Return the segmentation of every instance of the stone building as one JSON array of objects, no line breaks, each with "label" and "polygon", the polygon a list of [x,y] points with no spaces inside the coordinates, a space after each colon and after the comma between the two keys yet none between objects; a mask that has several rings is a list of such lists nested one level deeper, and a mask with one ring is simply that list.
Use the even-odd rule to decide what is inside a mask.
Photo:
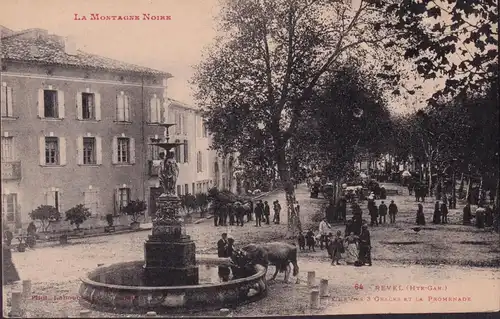
[{"label": "stone building", "polygon": [[150,165],[158,152],[148,145],[154,135],[163,136],[163,130],[158,123],[174,122],[178,125],[170,129],[171,140],[179,140],[184,144],[176,150],[181,172],[177,189],[180,194],[207,189],[211,184],[212,171],[208,169],[210,154],[208,148],[210,141],[203,129],[199,111],[195,108],[168,98],[168,79],[172,77],[169,73],[126,63],[77,50],[76,43],[41,29],[31,29],[17,32],[1,27],[1,112],[2,210],[3,220],[17,227],[25,226],[30,219],[28,213],[43,204],[55,206],[61,213],[78,204],[84,204],[92,211],[92,216],[82,227],[105,224],[105,214],[118,212],[131,199],[144,199],[149,204],[157,193],[157,178]]}]

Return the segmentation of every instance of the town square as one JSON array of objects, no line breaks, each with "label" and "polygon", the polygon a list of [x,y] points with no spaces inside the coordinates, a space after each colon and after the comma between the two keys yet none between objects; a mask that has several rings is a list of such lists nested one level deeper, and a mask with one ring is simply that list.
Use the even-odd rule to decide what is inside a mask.
[{"label": "town square", "polygon": [[1,56],[2,270],[3,316],[20,318],[231,317],[448,313],[500,312],[500,240],[498,120],[498,10],[496,1],[297,0],[145,1],[86,1],[78,2],[18,0],[6,3],[0,14]]}]

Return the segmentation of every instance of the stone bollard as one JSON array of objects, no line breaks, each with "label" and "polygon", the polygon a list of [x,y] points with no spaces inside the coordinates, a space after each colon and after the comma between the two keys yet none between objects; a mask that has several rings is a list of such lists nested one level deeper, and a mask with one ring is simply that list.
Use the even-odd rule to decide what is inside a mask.
[{"label": "stone bollard", "polygon": [[308,285],[310,287],[316,286],[315,285],[315,271],[308,271],[307,275]]},{"label": "stone bollard", "polygon": [[329,296],[328,287],[328,280],[326,279],[321,279],[320,282],[320,290],[319,288],[320,294],[320,298],[324,297],[328,297]]},{"label": "stone bollard", "polygon": [[230,315],[230,310],[226,308],[222,308],[221,310],[220,308],[220,316],[223,317],[229,317]]},{"label": "stone bollard", "polygon": [[22,284],[23,288],[23,298],[27,300],[30,300],[32,297],[32,289],[31,280],[23,280]]},{"label": "stone bollard", "polygon": [[146,313],[146,317],[155,317],[157,316],[156,312],[152,311],[150,311]]},{"label": "stone bollard", "polygon": [[22,292],[18,291],[12,291],[11,302],[11,308],[10,317],[20,317],[23,315],[22,306],[22,301],[23,295],[22,297]]},{"label": "stone bollard", "polygon": [[80,316],[78,317],[83,318],[90,318],[91,316],[91,311],[86,309],[87,310],[81,310],[80,312]]},{"label": "stone bollard", "polygon": [[311,289],[310,300],[310,307],[313,309],[318,309],[319,307],[319,290],[315,289],[313,289],[312,291]]}]

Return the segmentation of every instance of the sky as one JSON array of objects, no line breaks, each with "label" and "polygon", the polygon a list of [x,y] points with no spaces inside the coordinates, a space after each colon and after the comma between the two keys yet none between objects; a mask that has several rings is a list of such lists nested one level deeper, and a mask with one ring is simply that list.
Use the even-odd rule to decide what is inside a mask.
[{"label": "sky", "polygon": [[[169,82],[169,97],[193,105],[192,88],[189,82],[194,72],[193,66],[201,61],[203,49],[212,43],[216,34],[215,18],[218,13],[218,0],[14,0],[1,0],[0,24],[16,31],[31,28],[47,29],[49,33],[65,36],[70,36],[77,42],[79,50],[169,72],[174,76]],[[138,15],[142,17],[144,13],[161,16],[170,16],[172,20],[146,21],[93,21],[89,18],[92,13],[103,15]],[[394,110],[405,113],[418,106],[415,101],[397,101],[390,106]],[[435,83],[424,83],[424,94],[418,97],[423,101],[434,89]],[[86,16],[88,20],[75,20],[75,13],[80,18]]]}]

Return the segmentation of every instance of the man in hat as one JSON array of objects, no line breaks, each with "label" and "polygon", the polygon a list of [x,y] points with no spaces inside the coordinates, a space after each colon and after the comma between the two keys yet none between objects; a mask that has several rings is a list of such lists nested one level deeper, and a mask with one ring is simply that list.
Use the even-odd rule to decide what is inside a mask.
[{"label": "man in hat", "polygon": [[332,231],[331,229],[331,225],[327,222],[327,220],[325,216],[320,223],[319,225],[320,243],[320,249],[323,250],[323,243],[325,243],[325,248],[328,244],[328,236],[327,238],[328,233]]},{"label": "man in hat", "polygon": [[388,209],[389,211],[390,219],[390,223],[395,223],[396,214],[398,213],[398,208],[396,204],[395,205],[394,200],[391,200],[391,202]]},{"label": "man in hat", "polygon": [[[227,233],[222,233],[221,238],[217,243],[218,253],[218,257],[226,257],[224,258],[230,257],[229,252],[229,245]],[[230,272],[230,268],[226,266],[218,266],[218,274],[222,281],[228,281],[229,279]]]},{"label": "man in hat", "polygon": [[365,265],[367,262],[369,266],[372,266],[371,255],[371,246],[370,233],[366,224],[363,224],[362,227],[361,233],[359,236],[359,260],[361,265]]}]

